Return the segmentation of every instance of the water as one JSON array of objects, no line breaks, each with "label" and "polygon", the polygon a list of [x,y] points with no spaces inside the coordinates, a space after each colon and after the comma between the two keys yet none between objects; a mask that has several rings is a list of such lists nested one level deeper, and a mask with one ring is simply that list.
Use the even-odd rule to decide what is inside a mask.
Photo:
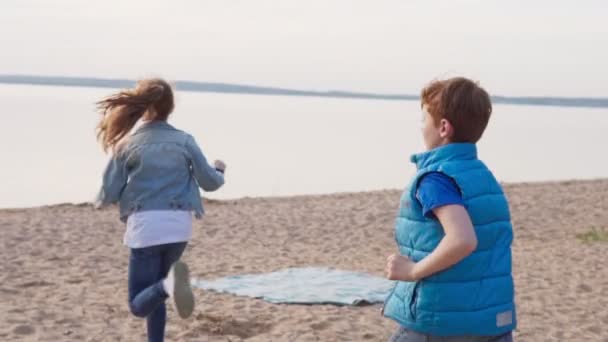
[{"label": "water", "polygon": [[[211,198],[234,198],[250,196],[276,196],[403,188],[415,169],[409,161],[409,154],[422,150],[420,109],[418,102],[245,95],[180,92],[177,96],[177,108],[170,122],[194,135],[209,159],[220,158],[228,163],[226,186],[216,193],[208,194]],[[3,132],[0,136],[0,154],[3,158],[0,170],[0,208],[26,207],[65,202],[83,202],[92,200],[100,184],[100,176],[108,157],[101,150],[95,139],[95,129],[99,116],[95,113],[93,102],[110,93],[111,89],[12,85],[0,85],[0,101],[4,108],[2,118]],[[598,178],[608,176],[608,160],[604,151],[604,133],[608,131],[608,109],[593,109],[496,105],[489,127],[479,145],[480,157],[490,166],[501,181],[510,182]]]}]

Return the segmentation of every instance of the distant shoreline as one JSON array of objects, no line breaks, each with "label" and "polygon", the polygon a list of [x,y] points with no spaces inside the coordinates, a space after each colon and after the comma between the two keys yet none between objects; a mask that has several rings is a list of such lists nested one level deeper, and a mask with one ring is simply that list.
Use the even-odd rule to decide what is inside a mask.
[{"label": "distant shoreline", "polygon": [[[210,198],[203,196],[202,199],[207,203],[222,204],[246,201],[256,201],[269,202],[291,200],[296,200],[308,198],[319,198],[319,199],[355,196],[376,195],[387,193],[400,193],[404,190],[395,188],[357,191],[299,194],[271,196],[245,196],[230,198]],[[608,178],[591,178],[587,179],[571,179],[557,180],[535,181],[511,182],[500,182],[502,187],[515,189],[557,186],[567,186],[575,184],[582,185],[586,185],[605,182],[608,183]],[[28,206],[14,207],[4,207],[0,206],[0,215],[4,212],[12,212],[32,210],[46,208],[68,207],[69,208],[73,207],[77,208],[82,207],[93,207],[95,203],[88,201],[83,201],[79,202],[58,202]]]},{"label": "distant shoreline", "polygon": [[[341,91],[314,91],[269,87],[210,82],[180,81],[174,81],[176,89],[186,91],[240,94],[267,95],[294,96],[342,98],[377,100],[408,101],[419,101],[419,95],[403,94],[383,94]],[[121,79],[112,79],[77,77],[44,76],[22,75],[0,75],[0,84],[10,84],[56,86],[96,87],[101,88],[127,88],[133,86],[135,80]],[[608,98],[551,97],[526,97],[492,96],[492,101],[497,104],[567,107],[596,108],[608,108]]]}]

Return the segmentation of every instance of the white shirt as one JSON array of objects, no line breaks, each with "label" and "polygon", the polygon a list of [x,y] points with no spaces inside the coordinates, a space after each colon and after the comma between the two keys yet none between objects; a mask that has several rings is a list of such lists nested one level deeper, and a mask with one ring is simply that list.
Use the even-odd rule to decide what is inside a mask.
[{"label": "white shirt", "polygon": [[176,210],[156,210],[148,211],[136,212],[130,215],[127,220],[127,226],[123,241],[124,244],[130,248],[142,248],[157,245],[189,241],[192,235],[192,215],[190,211]]}]

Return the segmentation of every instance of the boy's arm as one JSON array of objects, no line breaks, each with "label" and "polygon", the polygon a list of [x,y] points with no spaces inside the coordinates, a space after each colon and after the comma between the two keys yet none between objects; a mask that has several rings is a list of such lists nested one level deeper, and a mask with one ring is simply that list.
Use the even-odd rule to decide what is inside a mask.
[{"label": "boy's arm", "polygon": [[475,251],[478,242],[474,228],[469,215],[465,208],[460,205],[448,205],[432,210],[444,229],[445,235],[435,250],[425,258],[418,262],[413,268],[413,275],[415,279],[422,279],[451,267]]},{"label": "boy's arm", "polygon": [[426,257],[417,263],[412,261],[406,257],[401,255],[391,255],[388,260],[387,268],[388,278],[392,280],[415,281],[422,279],[444,270],[457,263],[472,253],[477,247],[477,239],[475,231],[469,215],[465,208],[461,205],[446,205],[433,210],[433,212],[443,227],[445,235],[435,250]]}]

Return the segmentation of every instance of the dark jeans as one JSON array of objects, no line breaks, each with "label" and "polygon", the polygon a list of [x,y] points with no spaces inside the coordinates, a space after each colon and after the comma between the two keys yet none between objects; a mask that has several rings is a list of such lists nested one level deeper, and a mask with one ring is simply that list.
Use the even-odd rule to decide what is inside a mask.
[{"label": "dark jeans", "polygon": [[422,334],[400,327],[391,338],[388,342],[513,342],[512,332],[504,335],[498,336],[465,336],[443,337]]},{"label": "dark jeans", "polygon": [[187,242],[175,243],[152,246],[143,248],[131,249],[129,265],[128,278],[129,306],[131,311],[135,316],[147,319],[148,342],[163,342],[164,336],[166,318],[166,312],[165,301],[168,296],[165,292],[162,285],[162,281],[167,275],[172,264],[180,258],[187,244]]}]

